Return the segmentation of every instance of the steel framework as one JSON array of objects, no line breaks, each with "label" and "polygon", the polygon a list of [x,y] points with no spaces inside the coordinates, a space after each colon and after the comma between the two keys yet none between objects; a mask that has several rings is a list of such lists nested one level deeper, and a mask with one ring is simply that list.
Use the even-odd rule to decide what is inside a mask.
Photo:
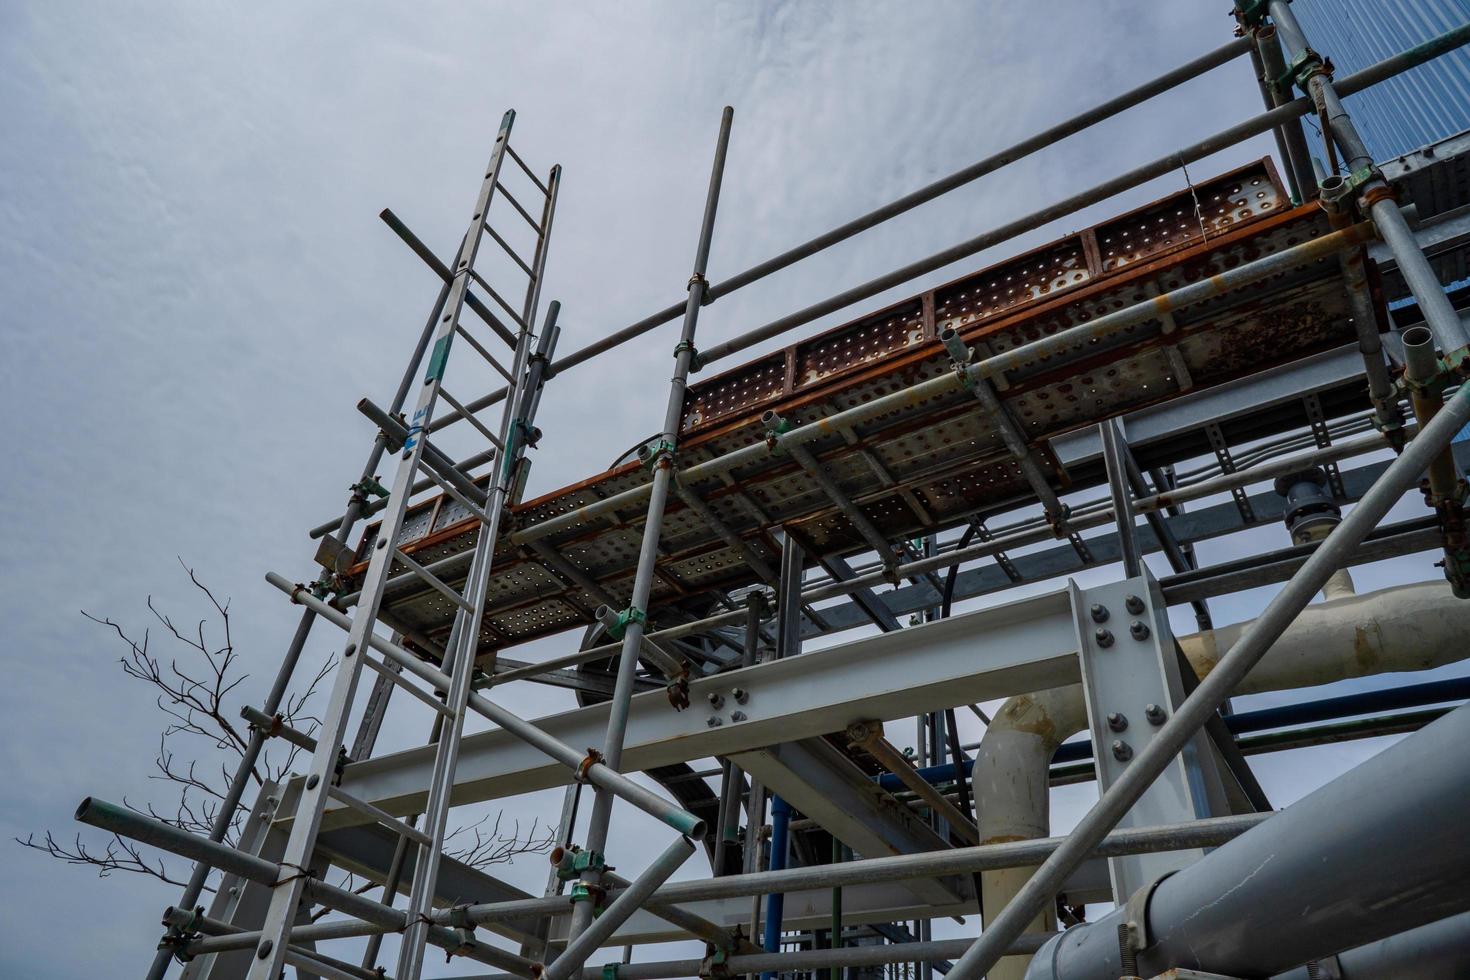
[{"label": "steel framework", "polygon": [[[1460,433],[1470,421],[1470,336],[1444,283],[1465,277],[1470,139],[1459,137],[1379,167],[1366,152],[1341,98],[1470,43],[1470,23],[1344,79],[1309,45],[1286,0],[1240,0],[1231,42],[1118,97],[725,280],[706,278],[733,111],[723,111],[687,294],[680,302],[558,359],[559,303],[540,309],[561,168],[540,177],[510,145],[514,112],[502,119],[462,243],[446,263],[388,210],[381,216],[443,282],[391,401],[358,405],[380,430],[343,514],[313,529],[321,575],[309,585],[267,576],[303,613],[267,700],[246,712],[252,737],[208,839],[90,798],[76,818],[197,861],[147,976],[160,980],[178,959],[187,978],[419,977],[428,944],[515,977],[872,976],[902,964],[953,977],[1113,978],[1205,970],[1225,977],[1456,965],[1470,946],[1469,851],[1453,823],[1470,803],[1465,740],[1464,685],[1403,685],[1389,693],[1232,716],[1230,697],[1465,659],[1470,567]],[[695,345],[702,306],[1247,54],[1259,78],[1266,111],[1198,143],[719,344]],[[595,356],[676,318],[683,320],[661,429],[630,461],[539,498],[522,500],[544,385]],[[1260,160],[691,384],[699,369],[925,274],[1268,132],[1281,158]],[[526,894],[443,853],[451,807],[566,786],[553,870],[543,895]],[[1262,751],[1400,731],[1418,734],[1276,815],[1246,757]],[[295,732],[277,714],[311,629],[321,620],[345,632],[320,729]],[[1355,598],[1346,567],[1438,550],[1449,586]],[[661,821],[672,837],[631,879],[612,873],[610,823],[617,799]],[[263,744],[286,737],[311,755],[305,772],[259,790],[238,848],[223,844]],[[373,757],[374,736],[395,690],[434,712],[427,746]],[[1195,544],[1283,520],[1291,536],[1282,549],[1201,568]],[[1117,562],[1117,580],[1085,589],[1074,583],[951,617],[952,603]],[[1100,800],[1067,836],[1048,834],[1047,786],[1096,777]],[[516,681],[573,689],[580,707],[530,722],[506,707],[501,688]],[[597,949],[676,939],[704,942],[703,958],[587,966]],[[1241,628],[1216,628],[1210,598],[1284,582],[1259,618]],[[505,656],[515,645],[581,628],[579,648],[535,663]],[[450,393],[451,352],[504,381],[503,389]],[[526,284],[520,295],[475,266],[487,237]],[[930,920],[981,912],[979,938],[933,941]],[[334,864],[382,886],[379,900],[325,883]],[[1056,934],[1056,919],[1094,901],[1117,904],[1112,914]],[[1391,507],[1418,487],[1431,514],[1381,526]],[[456,461],[438,434],[452,425],[489,445]],[[1296,919],[1296,890],[1355,896]],[[889,742],[884,722],[919,719],[914,755]],[[668,880],[702,845],[714,874],[699,881]],[[1328,161],[1309,158],[1302,117],[1330,133]],[[861,626],[877,633],[803,653],[803,641]],[[1167,608],[1189,603],[1201,632],[1176,637]],[[957,709],[980,717],[986,738],[961,745]],[[1348,863],[1320,859],[1367,838],[1372,854]],[[320,947],[368,936],[356,963]],[[380,966],[380,938],[400,935],[395,968]],[[584,784],[593,794],[579,837],[577,819]],[[199,903],[211,874],[222,879],[208,908]],[[1416,836],[1393,824],[1429,812]],[[465,735],[471,711],[495,727]],[[993,718],[977,704],[1007,698]]]}]

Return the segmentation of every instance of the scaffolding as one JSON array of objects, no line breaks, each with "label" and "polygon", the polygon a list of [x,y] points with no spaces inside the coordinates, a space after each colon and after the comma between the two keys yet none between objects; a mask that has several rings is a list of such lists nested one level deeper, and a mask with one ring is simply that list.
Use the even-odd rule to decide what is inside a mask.
[{"label": "scaffolding", "polygon": [[[1470,580],[1461,431],[1470,420],[1470,335],[1444,286],[1464,264],[1470,140],[1462,136],[1380,166],[1368,154],[1340,99],[1470,43],[1470,24],[1343,79],[1310,47],[1286,0],[1239,2],[1229,43],[1116,98],[722,281],[706,274],[734,111],[724,109],[685,298],[578,351],[557,356],[559,303],[540,305],[561,171],[536,172],[511,145],[514,111],[502,119],[459,250],[444,262],[389,211],[382,218],[443,282],[391,401],[358,405],[379,430],[343,513],[311,530],[321,575],[311,584],[267,576],[303,612],[294,634],[207,839],[97,799],[83,801],[77,819],[197,861],[147,975],[274,980],[290,965],[300,977],[418,979],[428,945],[512,977],[926,976],[1035,978],[1332,976],[1466,954],[1470,848],[1456,824],[1470,800],[1465,682],[1434,682],[1262,711],[1230,712],[1231,696],[1461,660]],[[726,341],[697,345],[702,307],[1244,55],[1252,60],[1266,110],[1209,138]],[[523,499],[545,384],[602,353],[676,319],[682,322],[661,430],[625,463],[537,499]],[[556,787],[566,794],[545,894],[528,895],[443,853],[450,808]],[[692,383],[691,375],[764,342],[1152,180],[1183,175],[1180,192]],[[1260,752],[1403,731],[1417,734],[1283,811],[1274,811],[1247,758]],[[320,620],[344,632],[319,730],[295,731],[278,714],[309,635]],[[1448,583],[1354,597],[1348,566],[1437,551]],[[263,745],[286,738],[311,756],[306,772],[259,789],[237,848],[224,843]],[[372,744],[394,692],[431,708],[435,721],[426,746],[374,757]],[[640,809],[668,831],[648,866],[614,873],[631,848],[608,835],[614,805]],[[1290,546],[1202,568],[1195,544],[1284,520]],[[1100,800],[1067,836],[1046,832],[1048,786],[1096,779]],[[518,681],[573,689],[580,708],[530,721],[508,708],[501,688]],[[1267,132],[1279,155],[1195,182],[1188,165]],[[1282,582],[1264,612],[1244,628],[1216,628],[1209,600]],[[703,958],[588,965],[600,947],[702,941]],[[577,650],[531,664],[506,656],[517,644],[582,629]],[[505,382],[494,391],[447,389],[452,353]],[[1052,590],[951,616],[955,602],[1066,578]],[[979,937],[936,941],[930,921],[980,912]],[[1326,164],[1309,157],[1301,120],[1312,115],[1331,136]],[[1389,509],[1417,487],[1432,513],[1384,526]],[[914,755],[889,742],[883,722],[918,717]],[[326,883],[332,865],[367,877],[380,899]],[[454,460],[439,435],[452,425],[486,443]],[[1122,578],[1085,589],[1065,576],[1118,563]],[[488,238],[517,280],[475,271]],[[702,848],[713,874],[671,884],[670,877]],[[1175,637],[1167,609],[1190,605],[1201,632]],[[876,634],[804,651],[803,641],[860,627]],[[988,726],[981,743],[961,744],[958,709]],[[369,937],[356,963],[330,954],[332,940]],[[1286,901],[1301,891],[1354,897],[1349,903]],[[401,937],[393,969],[379,962],[382,936]],[[1347,862],[1322,857],[1367,839],[1373,845]],[[1118,906],[1095,922],[1080,921],[1089,902]],[[1160,554],[1171,574],[1157,579],[1143,559]],[[208,908],[200,900],[210,875],[223,877]],[[466,736],[470,712],[494,726]],[[993,719],[975,705],[1010,698]]]}]

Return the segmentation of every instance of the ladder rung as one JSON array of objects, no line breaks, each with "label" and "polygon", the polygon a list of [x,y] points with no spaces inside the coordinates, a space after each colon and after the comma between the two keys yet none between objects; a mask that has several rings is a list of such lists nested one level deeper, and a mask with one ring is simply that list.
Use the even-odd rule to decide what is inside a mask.
[{"label": "ladder rung", "polygon": [[441,385],[439,393],[454,409],[492,443],[499,451],[503,452],[504,447],[500,438],[493,433],[472,413],[461,403],[445,390]]},{"label": "ladder rung", "polygon": [[389,680],[412,696],[420,700],[439,713],[447,717],[453,717],[453,712],[445,704],[412,683],[399,672],[368,655],[364,660],[364,664]]},{"label": "ladder rung", "polygon": [[474,294],[466,291],[465,302],[508,346],[513,350],[517,345],[516,335],[500,321],[486,305]]},{"label": "ladder rung", "polygon": [[419,563],[403,552],[400,547],[394,550],[394,558],[405,565],[409,570],[432,588],[466,611],[473,613],[474,606],[457,592],[426,569]]},{"label": "ladder rung", "polygon": [[507,144],[506,151],[526,175],[538,188],[543,194],[549,196],[550,192],[547,187],[518,155],[510,144]]},{"label": "ladder rung", "polygon": [[481,276],[475,270],[470,270],[470,276],[477,283],[506,311],[517,324],[525,330],[530,329],[520,314]]},{"label": "ladder rung", "polygon": [[486,230],[489,234],[527,275],[534,280],[536,277],[534,271],[521,258],[507,242],[491,227],[487,223]]},{"label": "ladder rung", "polygon": [[496,185],[505,197],[527,222],[539,237],[543,231],[537,222],[516,199],[512,193],[501,183],[497,180]]},{"label": "ladder rung", "polygon": [[462,324],[456,322],[455,327],[456,332],[462,337],[499,373],[509,382],[513,383],[513,378],[509,371],[502,366],[470,333],[463,328]]},{"label": "ladder rung", "polygon": [[432,846],[432,840],[428,834],[403,822],[377,807],[358,798],[334,785],[329,783],[327,787],[327,794],[334,799],[382,824],[400,835],[426,846]]}]

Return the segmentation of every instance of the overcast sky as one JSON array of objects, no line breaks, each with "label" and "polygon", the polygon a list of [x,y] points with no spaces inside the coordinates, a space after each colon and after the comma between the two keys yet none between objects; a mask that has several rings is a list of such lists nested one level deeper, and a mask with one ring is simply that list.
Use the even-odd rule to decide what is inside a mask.
[{"label": "overcast sky", "polygon": [[[545,296],[562,300],[566,351],[683,297],[721,106],[737,109],[710,275],[723,277],[1230,39],[1227,3],[1063,2],[899,5],[840,3],[552,5],[534,4],[59,3],[0,1],[0,394],[12,434],[0,474],[6,546],[0,559],[0,822],[7,837],[50,828],[68,836],[79,798],[150,799],[159,716],[147,689],[120,676],[117,641],[78,613],[106,614],[140,631],[148,625],[147,595],[185,622],[206,615],[178,565],[180,558],[232,605],[234,637],[248,672],[244,699],[259,704],[297,617],[263,574],[313,575],[305,531],[340,508],[374,431],[352,406],[363,395],[385,403],[436,292],[436,281],[376,217],[388,205],[444,256],[457,244],[502,111],[516,108],[515,146],[536,168],[565,167]],[[703,347],[1187,143],[1259,110],[1248,62],[1239,61],[1156,102],[706,309],[699,327]],[[56,980],[141,972],[174,889],[126,875],[104,880],[7,843],[0,852],[0,974]],[[674,329],[670,328],[553,381],[543,406],[532,493],[590,476],[659,423]],[[1376,741],[1323,750],[1298,767],[1273,760],[1260,768],[1282,803],[1380,746]],[[1183,185],[1178,174],[1008,246],[1016,252]],[[1270,151],[1260,139],[1191,168],[1198,180]],[[516,703],[533,715],[568,705],[563,693],[531,687]],[[384,748],[420,743],[426,724],[418,715],[385,731]],[[1424,557],[1379,570],[1374,583],[1433,577]],[[1264,599],[1256,593],[1216,605],[1220,623],[1253,615]],[[539,857],[504,871],[513,881],[538,889],[546,871]],[[556,816],[550,796],[515,803],[512,814]],[[334,636],[322,626],[307,655],[318,660]],[[930,277],[933,282],[983,264],[975,259]],[[1062,795],[1073,813],[1091,789]],[[563,652],[571,636],[531,652]]]}]

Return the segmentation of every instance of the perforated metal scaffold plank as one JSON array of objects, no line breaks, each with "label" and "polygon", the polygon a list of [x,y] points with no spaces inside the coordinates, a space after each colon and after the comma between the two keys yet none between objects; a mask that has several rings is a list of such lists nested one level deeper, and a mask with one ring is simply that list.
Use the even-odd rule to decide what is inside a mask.
[{"label": "perforated metal scaffold plank", "polygon": [[[1326,215],[1314,205],[1293,208],[1269,161],[1265,159],[691,385],[685,409],[678,460],[681,469],[761,440],[761,413],[772,409],[796,425],[814,421],[952,370],[937,333],[952,327],[982,356],[1004,352],[1330,232]],[[1355,336],[1337,262],[1327,259],[1276,275],[1250,288],[1208,300],[1021,365],[1004,379],[1001,393],[1054,485],[1065,489],[1068,479],[1046,444],[1051,437],[1200,388],[1213,386],[1350,341]],[[883,534],[894,540],[955,526],[973,512],[1031,495],[992,422],[969,393],[958,389],[893,410],[853,431],[836,431],[811,447],[827,471]],[[805,472],[784,454],[772,453],[764,462],[690,488],[770,566],[779,560],[775,529],[789,528],[816,554],[864,551],[862,536]],[[490,584],[483,644],[500,647],[582,625],[601,598],[543,566],[539,556],[529,552],[507,560]],[[650,614],[704,611],[716,593],[759,581],[742,556],[688,507],[671,500]],[[580,521],[544,540],[608,594],[626,602],[641,537],[642,507]],[[433,499],[422,503],[405,525],[403,549],[425,565],[468,550],[477,525],[453,500]],[[514,507],[512,527],[525,528],[636,487],[649,479],[641,465],[632,462]],[[390,590],[386,605],[399,622],[436,638],[447,629],[453,611],[443,597],[415,583]],[[376,531],[370,526],[356,553],[365,556]]]}]

